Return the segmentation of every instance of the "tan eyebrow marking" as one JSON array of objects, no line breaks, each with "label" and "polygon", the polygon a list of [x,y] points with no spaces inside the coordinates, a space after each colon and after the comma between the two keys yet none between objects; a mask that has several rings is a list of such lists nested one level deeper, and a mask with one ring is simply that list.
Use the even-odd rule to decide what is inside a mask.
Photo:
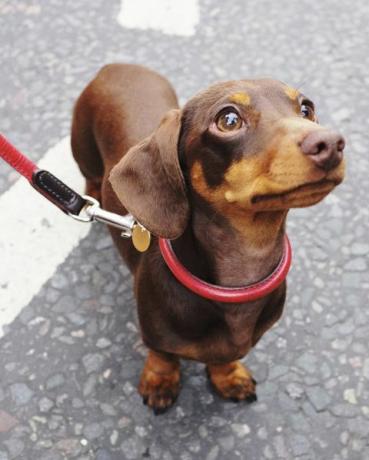
[{"label": "tan eyebrow marking", "polygon": [[250,104],[250,97],[247,93],[243,92],[237,92],[230,96],[230,102],[233,102],[241,105],[245,105],[246,106]]},{"label": "tan eyebrow marking", "polygon": [[299,91],[291,87],[287,86],[284,91],[287,96],[292,100],[294,101],[298,98],[299,94]]}]

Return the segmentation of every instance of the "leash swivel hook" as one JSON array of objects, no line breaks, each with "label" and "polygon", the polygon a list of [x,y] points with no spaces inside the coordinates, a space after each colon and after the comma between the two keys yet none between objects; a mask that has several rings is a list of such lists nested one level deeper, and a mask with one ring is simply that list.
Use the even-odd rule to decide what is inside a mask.
[{"label": "leash swivel hook", "polygon": [[132,243],[137,250],[144,253],[150,245],[151,239],[151,235],[149,231],[134,219],[134,217],[130,214],[122,216],[105,210],[100,207],[100,203],[93,197],[86,195],[82,195],[82,197],[85,201],[85,205],[78,214],[68,213],[69,216],[80,222],[90,222],[97,221],[112,226],[121,230],[121,237],[126,238],[132,238]]},{"label": "leash swivel hook", "polygon": [[133,229],[136,223],[132,215],[128,214],[124,216],[119,215],[105,210],[100,207],[100,203],[93,197],[86,195],[82,195],[82,197],[85,201],[85,205],[82,209],[79,214],[68,213],[69,216],[78,221],[88,223],[94,221],[98,221],[122,230],[121,237],[128,238],[132,237]]}]

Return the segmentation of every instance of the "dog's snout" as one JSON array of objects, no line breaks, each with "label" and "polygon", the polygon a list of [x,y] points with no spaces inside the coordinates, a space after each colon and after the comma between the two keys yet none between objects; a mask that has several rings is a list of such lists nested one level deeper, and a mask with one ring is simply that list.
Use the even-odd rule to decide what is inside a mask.
[{"label": "dog's snout", "polygon": [[345,140],[340,134],[327,130],[320,130],[309,133],[304,139],[301,144],[301,149],[304,154],[309,156],[315,165],[319,168],[328,171],[339,165],[343,158],[343,152],[345,145]]}]

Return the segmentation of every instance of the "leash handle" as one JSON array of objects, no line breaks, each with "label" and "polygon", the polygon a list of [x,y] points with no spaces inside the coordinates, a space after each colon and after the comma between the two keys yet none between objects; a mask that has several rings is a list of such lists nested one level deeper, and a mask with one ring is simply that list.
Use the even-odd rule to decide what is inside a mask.
[{"label": "leash handle", "polygon": [[81,211],[87,203],[86,199],[73,190],[52,174],[45,170],[38,170],[32,175],[31,185],[46,198],[66,213],[73,216],[78,216]]},{"label": "leash handle", "polygon": [[87,203],[85,199],[48,171],[39,169],[33,162],[18,150],[0,133],[0,156],[13,168],[29,181],[32,186],[46,198],[64,212],[71,215],[78,215]]}]

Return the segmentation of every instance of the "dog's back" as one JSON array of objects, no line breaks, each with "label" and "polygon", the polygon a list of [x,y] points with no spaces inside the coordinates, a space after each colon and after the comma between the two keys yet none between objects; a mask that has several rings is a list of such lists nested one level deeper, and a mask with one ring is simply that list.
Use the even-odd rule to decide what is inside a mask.
[{"label": "dog's back", "polygon": [[[177,97],[174,90],[168,81],[157,73],[141,66],[126,64],[111,64],[102,68],[81,94],[75,106],[73,117],[71,142],[73,154],[86,181],[86,193],[101,201],[105,209],[121,214],[128,213],[117,199],[108,180],[111,169],[131,147],[153,132],[166,112],[171,109],[178,107]],[[135,266],[137,256],[122,239],[118,230],[110,228],[113,237],[121,252],[131,269]]]},{"label": "dog's back", "polygon": [[103,67],[82,93],[75,106],[72,128],[72,146],[73,154],[82,172],[87,179],[97,180],[102,177],[127,151],[131,147],[147,136],[156,128],[165,112],[170,109],[178,106],[176,95],[170,83],[162,76],[142,66],[123,64],[113,64]]}]

